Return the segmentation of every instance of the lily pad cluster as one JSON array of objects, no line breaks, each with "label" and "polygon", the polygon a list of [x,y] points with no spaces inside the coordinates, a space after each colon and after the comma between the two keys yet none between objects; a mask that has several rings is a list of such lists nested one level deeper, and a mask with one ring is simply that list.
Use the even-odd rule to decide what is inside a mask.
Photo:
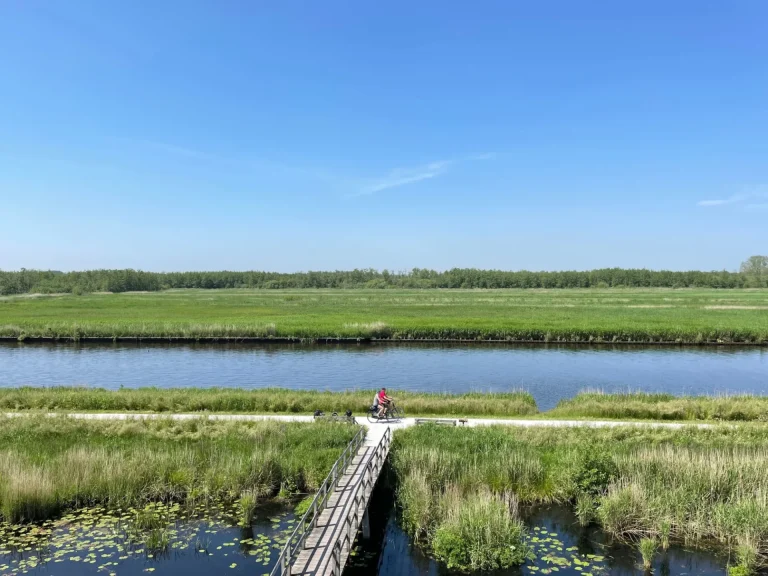
[{"label": "lily pad cluster", "polygon": [[114,576],[172,573],[178,569],[177,563],[206,559],[214,572],[242,573],[251,575],[268,573],[296,523],[293,513],[282,509],[268,518],[259,518],[250,526],[238,526],[238,504],[218,502],[189,506],[153,504],[141,509],[132,508],[109,510],[100,507],[78,510],[59,519],[31,525],[0,523],[0,576],[18,576],[22,574],[44,574],[48,576],[83,574]]},{"label": "lily pad cluster", "polygon": [[525,541],[530,548],[535,559],[523,566],[524,572],[529,575],[552,574],[566,571],[571,574],[575,571],[586,576],[595,576],[609,573],[605,557],[600,555],[579,553],[577,545],[566,547],[556,532],[537,526],[531,530]]}]

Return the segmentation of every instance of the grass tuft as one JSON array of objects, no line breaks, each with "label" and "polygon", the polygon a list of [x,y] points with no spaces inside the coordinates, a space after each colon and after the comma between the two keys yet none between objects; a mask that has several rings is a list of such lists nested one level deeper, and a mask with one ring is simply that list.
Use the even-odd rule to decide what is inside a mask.
[{"label": "grass tuft", "polygon": [[436,558],[446,564],[449,569],[465,571],[489,571],[507,568],[523,563],[529,556],[530,552],[524,540],[525,530],[522,522],[517,516],[517,503],[513,496],[495,494],[488,491],[482,491],[464,496],[456,487],[449,487],[443,494],[440,506],[443,510],[432,541],[433,550]]},{"label": "grass tuft", "polygon": [[646,537],[640,539],[638,546],[641,554],[643,567],[646,571],[650,570],[657,550],[658,544],[655,538],[650,538]]}]

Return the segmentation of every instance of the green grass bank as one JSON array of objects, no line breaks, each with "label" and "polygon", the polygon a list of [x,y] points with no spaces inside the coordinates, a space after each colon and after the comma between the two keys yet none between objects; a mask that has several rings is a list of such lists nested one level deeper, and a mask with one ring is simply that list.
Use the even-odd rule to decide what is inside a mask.
[{"label": "green grass bank", "polygon": [[671,394],[659,393],[629,393],[607,394],[599,392],[583,392],[570,399],[561,400],[555,408],[546,413],[549,418],[583,418],[629,420],[689,421],[768,422],[768,397],[752,395],[694,396],[677,397]]},{"label": "green grass bank", "polygon": [[321,423],[247,422],[144,420],[116,421],[86,421],[57,417],[8,418],[0,416],[0,517],[7,522],[45,520],[68,510],[99,505],[112,509],[144,506],[151,502],[179,502],[193,504],[203,502],[240,501],[252,503],[283,493],[311,492],[318,488],[333,464],[356,431],[356,427]]},{"label": "green grass bank", "polygon": [[175,290],[157,293],[102,293],[83,295],[14,296],[0,298],[0,338],[108,338],[215,339],[259,338],[270,339],[372,338],[398,340],[485,340],[545,342],[720,343],[764,344],[768,342],[768,290],[660,289],[616,289],[532,290]]},{"label": "green grass bank", "polygon": [[[203,389],[199,388],[148,388],[111,390],[74,387],[24,388],[0,388],[0,410],[12,411],[21,410],[123,412],[191,413],[200,412],[269,414],[311,414],[318,409],[328,413],[335,411],[341,413],[349,409],[359,416],[364,414],[372,403],[375,390],[340,392],[313,391],[272,388],[251,390],[224,388]],[[538,410],[532,395],[526,392],[446,394],[420,393],[396,391],[392,394],[410,415],[524,416],[536,414]]]},{"label": "green grass bank", "polygon": [[[561,400],[555,408],[546,412],[540,412],[532,395],[528,392],[488,393],[476,392],[461,394],[421,393],[389,390],[409,416],[445,416],[458,417],[621,420],[695,422],[768,422],[768,397],[755,395],[691,396],[678,397],[668,394],[583,392],[570,399]],[[147,388],[114,390],[79,387],[24,387],[20,388],[0,388],[0,411],[107,412],[286,414],[310,415],[316,410],[342,413],[348,409],[358,416],[364,415],[373,398],[374,390],[337,392],[270,388],[253,390],[230,388]]]},{"label": "green grass bank", "polygon": [[[439,559],[463,570],[502,567],[521,562],[526,553],[521,524],[515,512],[517,505],[547,502],[570,503],[583,524],[596,523],[616,537],[638,542],[645,537],[664,547],[672,540],[700,546],[718,545],[730,548],[734,557],[748,572],[764,561],[768,552],[768,430],[764,426],[747,424],[741,426],[676,430],[628,428],[598,429],[530,429],[495,427],[469,429],[422,426],[396,432],[391,459],[399,482],[397,497],[404,529]],[[504,526],[494,535],[481,530],[483,525]],[[510,546],[520,554],[509,555]]]}]

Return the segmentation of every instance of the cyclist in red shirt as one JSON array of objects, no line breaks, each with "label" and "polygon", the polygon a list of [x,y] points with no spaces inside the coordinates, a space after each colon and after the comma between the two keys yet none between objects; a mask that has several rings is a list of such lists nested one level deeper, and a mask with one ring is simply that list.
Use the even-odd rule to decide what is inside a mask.
[{"label": "cyclist in red shirt", "polygon": [[377,417],[380,418],[384,416],[389,406],[393,399],[387,396],[386,392],[386,388],[383,387],[377,394],[378,404],[378,410]]}]

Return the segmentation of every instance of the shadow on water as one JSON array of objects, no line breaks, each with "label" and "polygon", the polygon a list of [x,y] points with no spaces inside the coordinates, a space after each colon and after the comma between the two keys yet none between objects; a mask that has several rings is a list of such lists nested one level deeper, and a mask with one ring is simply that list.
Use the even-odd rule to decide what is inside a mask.
[{"label": "shadow on water", "polygon": [[[543,506],[524,511],[524,519],[529,531],[529,542],[537,559],[522,566],[500,571],[482,573],[489,576],[537,576],[543,574],[555,574],[559,576],[579,576],[605,574],[620,576],[649,575],[641,566],[640,554],[635,547],[614,540],[595,526],[581,527],[570,509],[560,506]],[[434,560],[413,544],[398,524],[394,506],[394,494],[390,477],[379,482],[373,497],[371,511],[371,540],[359,539],[353,556],[344,572],[344,576],[453,576],[457,574]],[[686,576],[690,575],[713,576],[726,574],[727,556],[700,550],[690,550],[674,545],[666,551],[659,550],[650,573],[660,576]]]},{"label": "shadow on water", "polygon": [[381,387],[424,392],[508,391],[521,388],[532,392],[541,411],[553,408],[561,398],[571,397],[584,388],[598,388],[608,391],[638,390],[679,394],[768,393],[768,348],[732,347],[632,346],[462,344],[451,343],[387,344],[201,344],[87,343],[0,343],[0,387],[79,385],[109,388],[154,386],[163,387],[231,387],[248,388],[279,387],[298,389],[344,390]]}]

